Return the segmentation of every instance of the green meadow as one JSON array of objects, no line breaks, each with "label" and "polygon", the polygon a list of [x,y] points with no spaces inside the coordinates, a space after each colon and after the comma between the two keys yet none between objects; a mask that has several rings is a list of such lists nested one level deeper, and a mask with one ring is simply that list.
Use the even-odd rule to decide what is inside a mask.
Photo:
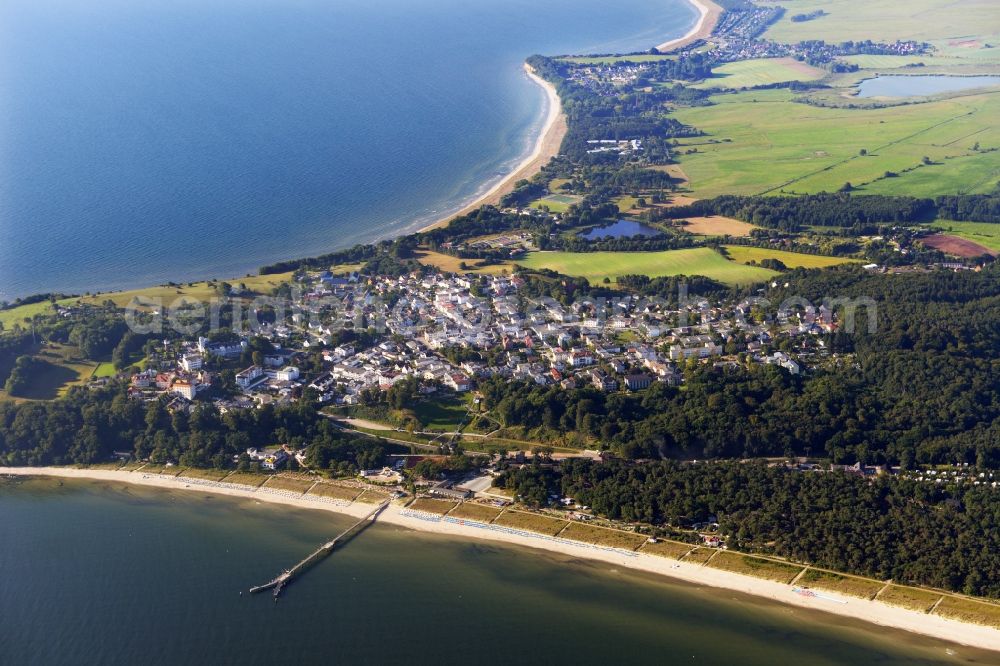
[{"label": "green meadow", "polygon": [[640,274],[652,277],[684,275],[702,275],[730,285],[748,284],[765,281],[775,275],[773,271],[728,260],[711,248],[692,248],[657,252],[600,252],[582,253],[560,252],[534,252],[516,263],[530,269],[549,269],[567,275],[586,278],[592,283],[600,283],[606,278],[613,281],[621,275]]},{"label": "green meadow", "polygon": [[[794,101],[789,90],[777,89],[713,95],[713,106],[678,109],[673,115],[680,121],[706,132],[705,136],[682,140],[677,153],[695,196],[708,197],[726,194],[807,193],[838,190],[848,181],[861,192],[926,196],[954,193],[981,193],[990,191],[1000,179],[1000,151],[988,151],[1000,147],[1000,94],[979,94],[917,104],[861,109],[818,107]],[[981,151],[972,150],[978,141]]]},{"label": "green meadow", "polygon": [[774,259],[780,261],[789,268],[823,268],[858,261],[849,258],[807,254],[768,248],[763,248],[734,245],[725,245],[724,247],[730,258],[737,263],[746,264],[753,261],[758,263],[765,259]]},{"label": "green meadow", "polygon": [[822,78],[826,75],[824,71],[799,62],[791,58],[769,58],[767,59],[756,59],[726,63],[713,69],[713,76],[705,81],[690,87],[707,89],[712,88],[723,88],[734,89],[759,86],[792,81],[812,81]]}]

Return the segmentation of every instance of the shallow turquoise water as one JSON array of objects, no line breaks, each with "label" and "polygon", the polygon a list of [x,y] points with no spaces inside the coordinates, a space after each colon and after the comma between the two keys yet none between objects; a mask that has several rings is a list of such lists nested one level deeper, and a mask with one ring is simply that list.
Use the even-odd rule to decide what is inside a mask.
[{"label": "shallow turquoise water", "polygon": [[565,664],[882,664],[997,663],[995,655],[719,590],[700,588],[533,550],[467,542],[377,524],[288,587],[278,605],[265,596],[240,596],[239,591],[269,579],[350,522],[348,517],[200,494],[185,494],[118,485],[40,480],[0,486],[0,570],[4,571],[0,608],[0,661],[6,664],[258,663]]}]

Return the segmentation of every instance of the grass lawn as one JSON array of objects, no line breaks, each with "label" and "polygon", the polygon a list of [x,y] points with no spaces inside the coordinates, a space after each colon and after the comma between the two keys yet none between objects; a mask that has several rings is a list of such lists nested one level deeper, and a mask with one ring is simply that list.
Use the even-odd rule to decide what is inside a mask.
[{"label": "grass lawn", "polygon": [[224,483],[229,483],[257,487],[263,484],[269,477],[263,474],[250,473],[246,472],[234,472],[223,479]]},{"label": "grass lawn", "polygon": [[441,515],[449,512],[457,506],[457,502],[445,501],[428,498],[417,498],[412,503],[407,506],[408,509]]},{"label": "grass lawn", "polygon": [[713,69],[713,76],[701,83],[692,85],[693,88],[720,88],[733,89],[758,86],[793,81],[813,81],[824,77],[827,72],[790,58],[763,58],[726,63]]},{"label": "grass lawn", "polygon": [[358,496],[355,500],[364,503],[375,504],[379,504],[391,498],[391,496],[387,493],[377,490],[367,489]]},{"label": "grass lawn", "polygon": [[[676,152],[695,196],[704,198],[724,194],[811,193],[835,191],[849,181],[860,194],[905,194],[917,196],[989,192],[1000,179],[1000,152],[975,152],[970,149],[977,140],[984,147],[1000,146],[1000,126],[993,120],[1000,115],[1000,94],[978,94],[922,103],[878,108],[824,108],[793,102],[793,93],[778,88],[712,96],[712,106],[679,109],[672,114],[677,120],[706,132],[706,136],[684,139]],[[886,172],[897,173],[896,177],[885,177]],[[932,164],[922,165],[925,155]]]},{"label": "grass lawn", "polygon": [[708,566],[724,570],[788,584],[798,573],[802,571],[803,566],[788,564],[741,554],[723,551],[719,553]]},{"label": "grass lawn", "polygon": [[502,513],[502,509],[496,507],[468,502],[463,502],[448,515],[457,518],[476,521],[480,522],[489,523]]},{"label": "grass lawn", "polygon": [[879,601],[926,613],[941,597],[940,593],[913,588],[892,585],[878,597]]},{"label": "grass lawn", "polygon": [[744,264],[754,261],[759,262],[764,259],[775,259],[780,261],[789,268],[821,268],[859,261],[848,258],[806,254],[766,248],[750,247],[735,245],[725,245],[724,247],[733,261]]},{"label": "grass lawn", "polygon": [[996,627],[1000,627],[1000,605],[950,596],[946,596],[937,607],[933,614],[949,617],[968,622]]},{"label": "grass lawn", "polygon": [[550,269],[566,275],[585,277],[593,284],[598,284],[606,277],[614,280],[621,275],[632,274],[642,274],[651,277],[681,275],[702,275],[727,284],[748,284],[765,281],[774,276],[776,272],[758,267],[747,266],[728,260],[710,248],[694,248],[656,252],[603,252],[581,253],[559,252],[533,252],[517,263],[529,269]]},{"label": "grass lawn", "polygon": [[[419,263],[435,267],[445,272],[462,273],[497,274],[511,270],[511,266],[506,262],[477,267],[475,259],[461,259],[457,257],[424,249],[415,252],[414,256]],[[468,266],[464,269],[460,266],[463,262]]]},{"label": "grass lawn", "polygon": [[79,357],[79,351],[76,347],[55,343],[47,343],[33,356],[42,363],[32,374],[24,395],[18,397],[8,396],[5,391],[0,390],[0,399],[19,400],[51,400],[63,396],[71,386],[82,384],[91,378],[99,364]]},{"label": "grass lawn", "polygon": [[939,220],[929,225],[935,229],[973,242],[994,251],[1000,251],[1000,223],[962,222],[946,220]]},{"label": "grass lawn", "polygon": [[575,204],[582,200],[580,196],[564,194],[553,194],[536,200],[530,204],[531,207],[538,208],[546,208],[553,213],[565,213],[571,205]]},{"label": "grass lawn", "polygon": [[314,481],[299,478],[295,478],[280,476],[272,476],[261,486],[266,489],[283,490],[298,493],[304,493],[313,485]]},{"label": "grass lawn", "polygon": [[209,480],[214,481],[221,481],[225,476],[229,474],[229,470],[192,468],[185,468],[178,476],[182,478],[184,477]]},{"label": "grass lawn", "polygon": [[635,550],[647,540],[645,536],[620,530],[594,526],[574,521],[561,533],[559,537],[598,545],[629,550]]},{"label": "grass lawn", "polygon": [[313,487],[307,494],[314,495],[322,497],[326,497],[348,501],[353,501],[362,493],[361,489],[354,487],[350,487],[332,483],[320,482]]},{"label": "grass lawn", "polygon": [[623,195],[612,200],[617,204],[620,213],[626,213],[634,208],[638,202],[638,197],[627,195]]},{"label": "grass lawn", "polygon": [[94,370],[92,375],[94,378],[113,377],[117,374],[117,372],[112,364],[107,362],[103,362],[98,364]]},{"label": "grass lawn", "polygon": [[148,464],[139,471],[144,474],[154,474],[174,476],[178,476],[183,469],[183,468],[176,465],[166,466],[167,465]]},{"label": "grass lawn", "polygon": [[443,398],[434,398],[422,401],[415,406],[412,411],[416,417],[428,430],[453,431],[466,421],[467,411],[467,402],[454,394]]},{"label": "grass lawn", "polygon": [[827,590],[847,595],[869,599],[873,598],[885,584],[875,580],[810,569],[797,580],[798,585]]},{"label": "grass lawn", "polygon": [[517,529],[531,531],[553,536],[559,532],[568,525],[568,521],[556,519],[532,513],[507,510],[494,521],[495,524]]},{"label": "grass lawn", "polygon": [[[169,306],[181,298],[193,301],[205,302],[218,294],[215,287],[210,280],[169,286],[164,285],[125,291],[103,293],[81,298],[80,302],[98,304],[110,299],[119,307],[128,306],[135,299],[137,304],[151,306]],[[291,280],[292,272],[261,276],[252,276],[222,280],[234,286],[242,284],[252,292],[269,294],[273,288]]]},{"label": "grass lawn", "polygon": [[666,541],[661,539],[654,543],[648,542],[641,547],[641,552],[674,559],[679,559],[692,550],[694,545],[671,541]]},{"label": "grass lawn", "polygon": [[701,564],[705,563],[720,551],[714,548],[698,547],[698,548],[689,553],[684,559],[685,563]]},{"label": "grass lawn", "polygon": [[[983,35],[985,31],[997,32],[996,5],[993,0],[959,0],[948,2],[937,0],[866,0],[862,2],[854,0],[780,0],[777,4],[787,9],[784,16],[766,31],[762,37],[786,43],[803,40],[822,39],[831,42],[868,39],[879,41],[908,40],[927,41],[944,38],[967,38],[974,35]],[[809,13],[822,9],[827,15],[809,21],[791,22],[792,15]]]},{"label": "grass lawn", "polygon": [[[16,307],[10,309],[0,310],[0,324],[3,324],[4,329],[10,329],[17,324],[30,331],[30,324],[26,324],[24,320],[29,319],[35,315],[42,315],[55,314],[51,304],[48,300],[37,303],[33,303]],[[57,303],[61,305],[69,305],[76,302],[76,298],[59,299]]]}]

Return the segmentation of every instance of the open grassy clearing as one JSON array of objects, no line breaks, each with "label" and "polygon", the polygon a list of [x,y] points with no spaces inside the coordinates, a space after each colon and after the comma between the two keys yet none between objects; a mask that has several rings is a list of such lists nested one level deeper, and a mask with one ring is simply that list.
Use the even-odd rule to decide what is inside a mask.
[{"label": "open grassy clearing", "polygon": [[996,627],[1000,628],[1000,605],[952,596],[946,596],[936,608],[934,614],[974,623]]},{"label": "open grassy clearing", "polygon": [[683,219],[684,224],[680,228],[684,231],[697,235],[710,236],[721,236],[746,237],[756,226],[739,220],[720,216],[707,216],[705,217],[694,217]]},{"label": "open grassy clearing", "polygon": [[466,399],[452,395],[441,399],[426,400],[419,403],[412,409],[414,415],[427,430],[453,431],[466,421],[468,412],[468,403]]},{"label": "open grassy clearing", "polygon": [[357,497],[355,501],[372,504],[380,504],[392,498],[389,494],[384,492],[370,489],[367,489]]},{"label": "open grassy clearing", "polygon": [[645,536],[620,530],[600,527],[574,521],[561,533],[560,537],[602,546],[631,550],[635,550],[647,540]]},{"label": "open grassy clearing", "polygon": [[148,464],[139,471],[144,474],[155,474],[173,476],[178,476],[183,469],[183,468],[176,465],[170,465]]},{"label": "open grassy clearing", "polygon": [[[822,39],[831,42],[869,39],[878,41],[907,40],[928,41],[942,39],[966,38],[971,35],[982,35],[984,30],[998,31],[995,0],[959,0],[948,2],[937,0],[866,0],[862,3],[855,0],[780,0],[775,3],[787,9],[784,16],[766,31],[762,37],[782,42],[796,42],[801,40]],[[825,16],[805,22],[792,22],[791,17],[796,14],[807,14],[818,10],[826,12]]]},{"label": "open grassy clearing", "polygon": [[[23,305],[8,309],[0,310],[0,323],[5,329],[9,330],[16,324],[30,331],[30,323],[26,323],[24,319],[29,319],[36,315],[45,315],[54,314],[54,310],[51,303],[47,300],[42,302]],[[77,298],[68,298],[55,301],[60,305],[70,305],[76,302]]]},{"label": "open grassy clearing", "polygon": [[320,482],[310,489],[308,494],[322,497],[326,497],[348,501],[354,501],[362,492],[361,488],[350,487],[332,483]]},{"label": "open grassy clearing", "polygon": [[568,525],[568,521],[556,519],[530,513],[508,510],[499,516],[493,523],[512,528],[536,532],[553,536],[559,532]]},{"label": "open grassy clearing", "polygon": [[502,513],[502,509],[496,507],[469,502],[464,502],[454,509],[448,516],[463,519],[487,523],[493,520]]},{"label": "open grassy clearing", "polygon": [[216,481],[220,481],[231,472],[227,470],[192,468],[186,468],[180,472],[179,477],[183,477]]},{"label": "open grassy clearing", "polygon": [[[505,262],[481,266],[477,265],[476,260],[470,259],[465,260],[449,255],[425,249],[421,249],[413,253],[419,263],[435,267],[445,272],[464,273],[497,274],[505,271],[510,272],[511,266]],[[463,269],[461,265],[464,261],[467,267]]]},{"label": "open grassy clearing", "polygon": [[638,202],[638,197],[628,195],[624,195],[611,200],[617,204],[619,212],[626,213],[635,208]]},{"label": "open grassy clearing", "polygon": [[765,281],[777,273],[763,268],[747,266],[728,260],[710,248],[694,248],[656,252],[603,252],[581,253],[559,252],[533,252],[516,263],[531,269],[550,269],[566,275],[585,277],[592,283],[600,283],[606,278],[614,280],[620,276],[630,274],[640,274],[652,277],[680,275],[702,275],[727,284],[748,284]]},{"label": "open grassy clearing", "polygon": [[313,481],[304,479],[281,476],[272,476],[263,484],[262,488],[277,490],[281,490],[298,493],[304,493],[313,485]]},{"label": "open grassy clearing", "polygon": [[713,548],[699,547],[692,551],[684,558],[684,563],[703,564],[705,563],[720,551]]},{"label": "open grassy clearing", "polygon": [[708,563],[711,567],[742,574],[788,584],[804,567],[725,551],[720,553]]},{"label": "open grassy clearing", "polygon": [[946,220],[939,220],[929,225],[933,228],[945,233],[965,239],[994,251],[1000,251],[1000,224],[975,222],[961,222]]},{"label": "open grassy clearing", "polygon": [[926,612],[930,610],[942,595],[934,592],[914,588],[891,585],[878,597],[879,601],[921,612]]},{"label": "open grassy clearing", "polygon": [[536,200],[529,205],[532,207],[541,209],[544,208],[553,213],[565,213],[573,205],[579,203],[583,198],[579,196],[564,194],[552,194]]},{"label": "open grassy clearing", "polygon": [[810,569],[796,582],[801,586],[813,587],[847,595],[870,599],[874,597],[885,584],[875,580]]},{"label": "open grassy clearing", "polygon": [[[723,194],[808,193],[839,190],[848,181],[862,193],[907,194],[918,196],[989,192],[1000,179],[1000,152],[976,152],[971,149],[977,141],[982,149],[1000,147],[1000,127],[993,121],[1000,113],[1000,94],[977,94],[923,103],[877,108],[822,108],[794,102],[791,91],[778,89],[715,95],[713,106],[678,109],[673,115],[676,119],[704,131],[708,136],[682,140],[677,155],[696,197],[709,197]],[[929,158],[931,164],[923,165],[923,157]]]},{"label": "open grassy clearing", "polygon": [[268,475],[244,472],[234,472],[226,477],[222,480],[226,483],[236,484],[257,487],[261,486],[269,477]]},{"label": "open grassy clearing", "polygon": [[813,81],[825,77],[827,72],[789,58],[767,58],[730,62],[713,68],[712,77],[690,87],[706,89],[713,88],[738,89],[794,81]]},{"label": "open grassy clearing", "polygon": [[0,400],[52,400],[63,396],[72,386],[82,384],[89,380],[101,365],[91,360],[80,358],[78,348],[58,343],[44,343],[33,356],[41,363],[37,369],[33,370],[23,395],[15,397],[8,394],[0,388]]},{"label": "open grassy clearing", "polygon": [[655,544],[647,541],[641,548],[641,552],[674,559],[679,559],[692,550],[694,545],[671,541],[659,540]]},{"label": "open grassy clearing", "polygon": [[781,262],[789,268],[821,268],[848,263],[857,262],[858,260],[842,257],[834,257],[819,255],[813,255],[767,248],[763,248],[734,245],[725,245],[724,247],[732,260],[742,264],[746,264],[752,261],[760,262],[765,259],[775,259]]},{"label": "open grassy clearing", "polygon": [[112,462],[88,464],[80,464],[74,465],[72,466],[81,469],[104,470],[108,470],[113,471],[121,469],[123,465],[121,460]]},{"label": "open grassy clearing", "polygon": [[457,506],[457,502],[440,500],[429,498],[417,498],[412,503],[407,506],[408,509],[441,515],[449,512]]},{"label": "open grassy clearing", "polygon": [[[201,281],[199,282],[179,284],[173,286],[163,285],[125,291],[103,293],[81,298],[80,301],[84,303],[99,304],[111,299],[119,308],[127,306],[135,301],[136,304],[151,307],[168,307],[182,298],[189,301],[205,302],[219,294],[211,281]],[[292,272],[260,276],[251,276],[220,280],[215,283],[227,282],[235,287],[242,285],[254,293],[269,294],[276,287],[291,280]]]}]

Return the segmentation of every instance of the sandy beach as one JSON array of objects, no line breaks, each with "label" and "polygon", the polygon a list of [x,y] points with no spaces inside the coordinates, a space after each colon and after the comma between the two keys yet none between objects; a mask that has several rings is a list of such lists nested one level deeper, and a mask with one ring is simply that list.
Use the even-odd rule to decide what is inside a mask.
[{"label": "sandy beach", "polygon": [[[799,595],[788,585],[652,555],[590,545],[583,543],[411,511],[392,503],[379,518],[379,522],[466,539],[496,541],[555,552],[569,556],[594,560],[682,580],[694,584],[737,591],[792,605],[841,615],[969,646],[1000,651],[1000,630],[910,610],[878,602],[824,592],[826,599]],[[133,484],[182,491],[198,491],[363,517],[373,509],[371,504],[335,501],[287,492],[239,487],[202,480],[144,473],[140,470],[131,472],[69,468],[22,468],[0,468],[0,474],[19,476],[51,476]]]},{"label": "sandy beach", "polygon": [[547,105],[548,111],[542,131],[531,154],[520,163],[517,168],[483,195],[461,209],[442,218],[422,228],[421,232],[448,225],[451,219],[472,212],[485,205],[497,205],[502,196],[512,191],[517,181],[530,178],[540,171],[542,167],[558,154],[563,139],[567,131],[567,119],[562,111],[559,98],[554,86],[537,75],[527,62],[524,67],[526,75],[545,90],[548,98]]},{"label": "sandy beach", "polygon": [[700,14],[699,20],[691,30],[682,37],[664,42],[656,47],[658,51],[665,52],[685,46],[700,39],[705,39],[710,36],[724,9],[709,0],[689,0],[696,8]]}]

